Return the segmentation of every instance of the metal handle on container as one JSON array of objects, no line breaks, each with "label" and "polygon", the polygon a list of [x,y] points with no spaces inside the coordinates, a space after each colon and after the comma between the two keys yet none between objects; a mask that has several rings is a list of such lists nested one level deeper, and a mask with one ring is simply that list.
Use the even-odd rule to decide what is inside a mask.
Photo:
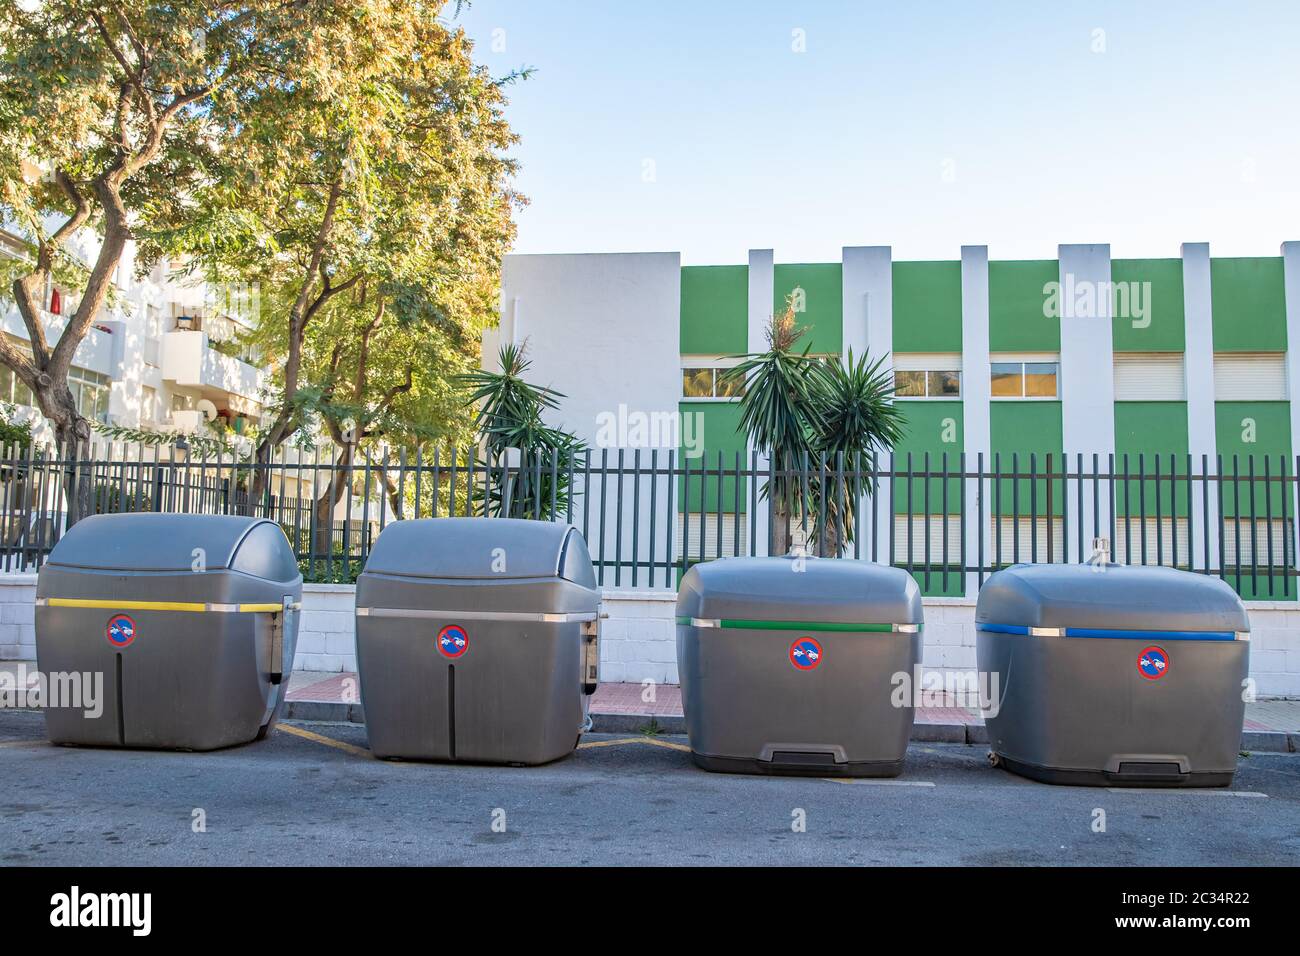
[{"label": "metal handle on container", "polygon": [[582,628],[583,644],[582,693],[589,696],[594,694],[597,688],[599,668],[599,618],[609,616],[603,614],[594,619],[583,623]]},{"label": "metal handle on container", "polygon": [[281,684],[284,678],[284,627],[288,614],[301,609],[301,602],[295,602],[291,596],[284,596],[280,611],[271,612],[270,661],[268,671],[270,683],[275,686]]}]

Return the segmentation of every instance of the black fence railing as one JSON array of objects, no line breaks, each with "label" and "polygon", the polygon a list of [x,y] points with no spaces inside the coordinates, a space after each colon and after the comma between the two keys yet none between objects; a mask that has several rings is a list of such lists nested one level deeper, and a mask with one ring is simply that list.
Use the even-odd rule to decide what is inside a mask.
[{"label": "black fence railing", "polygon": [[508,461],[484,461],[480,450],[368,456],[343,465],[315,453],[282,452],[270,461],[192,455],[186,450],[133,446],[85,457],[7,448],[0,458],[0,569],[37,570],[67,527],[87,514],[138,511],[256,515],[277,521],[290,539],[308,581],[351,581],[363,566],[374,539],[390,521],[453,515],[500,515],[574,523],[586,536],[602,585],[608,588],[671,588],[695,562],[737,555],[765,555],[802,547],[809,554],[886,562],[910,570],[927,594],[972,594],[993,570],[1018,562],[1081,562],[1095,559],[1100,546],[1118,563],[1164,565],[1221,577],[1249,599],[1293,599],[1296,595],[1300,457],[1264,456],[956,454],[805,458],[778,466],[756,454],[716,453],[687,458],[670,449],[593,449],[574,455],[516,455]]}]

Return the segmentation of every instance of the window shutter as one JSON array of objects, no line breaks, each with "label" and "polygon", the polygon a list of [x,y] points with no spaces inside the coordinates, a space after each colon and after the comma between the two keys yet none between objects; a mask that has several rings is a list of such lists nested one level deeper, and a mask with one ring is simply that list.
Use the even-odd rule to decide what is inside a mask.
[{"label": "window shutter", "polygon": [[1116,401],[1180,401],[1186,399],[1184,369],[1184,358],[1182,353],[1116,353],[1114,357],[1114,397]]},{"label": "window shutter", "polygon": [[1284,355],[1280,353],[1243,353],[1239,354],[1216,354],[1214,359],[1215,397],[1217,401],[1282,401],[1287,399],[1287,387]]}]

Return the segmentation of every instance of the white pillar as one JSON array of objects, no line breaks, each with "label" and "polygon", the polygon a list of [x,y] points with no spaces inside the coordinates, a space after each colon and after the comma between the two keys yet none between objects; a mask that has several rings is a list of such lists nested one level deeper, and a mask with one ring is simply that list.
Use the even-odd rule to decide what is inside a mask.
[{"label": "white pillar", "polygon": [[[1192,459],[1194,473],[1200,473],[1202,456],[1206,456],[1209,473],[1215,474],[1217,443],[1215,421],[1214,364],[1210,252],[1208,243],[1184,243],[1181,247],[1183,274],[1185,333],[1185,375],[1188,419],[1188,449]],[[1210,568],[1216,568],[1219,564],[1217,527],[1203,529],[1200,509],[1193,505],[1190,514],[1192,533],[1188,539],[1194,564],[1203,560],[1208,539]],[[1211,488],[1212,510],[1214,493]]]},{"label": "white pillar", "polygon": [[1291,451],[1293,455],[1300,454],[1300,241],[1288,241],[1281,244],[1281,253],[1284,265],[1284,292],[1286,312],[1287,342],[1286,362],[1287,366],[1288,389],[1287,394],[1290,401]]},{"label": "white pillar", "polygon": [[[1100,466],[1115,450],[1114,375],[1110,246],[1105,244],[1060,245],[1058,251],[1060,286],[1060,368],[1059,391],[1062,403],[1062,441],[1067,467],[1074,467],[1082,454],[1085,468],[1090,468],[1095,453]],[[1092,482],[1084,483],[1082,510],[1076,493],[1066,494],[1064,556],[1077,561],[1079,534],[1083,531],[1083,558],[1090,557],[1094,507]],[[1106,537],[1110,517],[1106,509],[1107,495],[1100,495],[1097,534]]]},{"label": "white pillar", "polygon": [[[962,278],[962,376],[963,432],[967,471],[975,471],[982,452],[984,469],[991,468],[990,381],[988,254],[987,246],[963,246],[961,250]],[[968,526],[965,561],[968,567],[979,566],[981,553],[986,564],[991,562],[992,552],[991,526],[986,497],[983,523]],[[979,483],[967,482],[965,500],[968,522],[975,522],[978,515],[981,490]],[[978,591],[978,574],[967,574],[966,594],[973,597]]]},{"label": "white pillar", "polygon": [[[892,249],[887,246],[868,247],[844,247],[842,251],[842,341],[845,360],[851,349],[855,362],[867,353],[875,360],[892,354]],[[877,487],[875,503],[868,501],[861,525],[864,535],[859,552],[864,559],[871,559],[874,539],[876,559],[882,563],[890,563],[889,538],[892,522],[892,488],[890,482],[883,482]],[[881,469],[888,468],[888,454],[879,459]],[[877,519],[873,527],[871,520],[873,512]]]},{"label": "white pillar", "polygon": [[[774,288],[774,250],[749,250],[748,261],[748,313],[747,351],[753,353],[766,351],[768,346],[766,334],[773,312]],[[770,545],[770,501],[756,499],[748,503],[755,511],[754,536],[755,554],[762,556],[768,554]],[[768,463],[767,455],[759,454],[756,462],[760,469],[766,470]],[[750,442],[747,451],[750,463],[754,461],[754,447]],[[765,480],[761,476],[756,485],[761,488]]]}]

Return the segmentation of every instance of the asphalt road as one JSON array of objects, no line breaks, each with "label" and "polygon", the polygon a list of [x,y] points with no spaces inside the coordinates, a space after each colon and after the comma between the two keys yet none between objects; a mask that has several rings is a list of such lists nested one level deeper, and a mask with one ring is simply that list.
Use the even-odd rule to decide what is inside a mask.
[{"label": "asphalt road", "polygon": [[[1258,754],[1243,757],[1232,791],[1121,792],[1040,785],[988,767],[983,747],[913,744],[904,776],[891,783],[717,775],[695,769],[680,737],[642,738],[595,735],[574,756],[542,768],[504,768],[384,762],[368,756],[363,727],[296,723],[260,743],[207,755],[65,748],[45,744],[40,714],[0,710],[0,863],[8,865],[577,864],[642,865],[737,864],[1058,864],[1118,866],[1300,864],[1300,755]],[[1098,810],[1105,812],[1105,832],[1093,832]],[[292,732],[296,729],[329,738],[330,744]],[[207,831],[193,832],[199,810]]]}]

